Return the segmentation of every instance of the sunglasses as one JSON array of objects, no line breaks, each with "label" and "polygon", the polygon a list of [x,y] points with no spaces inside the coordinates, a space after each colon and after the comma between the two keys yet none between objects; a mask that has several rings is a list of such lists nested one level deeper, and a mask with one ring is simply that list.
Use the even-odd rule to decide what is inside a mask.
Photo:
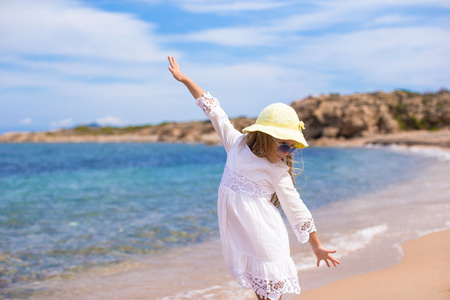
[{"label": "sunglasses", "polygon": [[285,153],[291,154],[296,150],[298,149],[293,146],[290,146],[286,144],[281,144],[281,145],[272,137],[275,142],[278,146],[278,148],[276,150],[278,154],[287,154]]}]

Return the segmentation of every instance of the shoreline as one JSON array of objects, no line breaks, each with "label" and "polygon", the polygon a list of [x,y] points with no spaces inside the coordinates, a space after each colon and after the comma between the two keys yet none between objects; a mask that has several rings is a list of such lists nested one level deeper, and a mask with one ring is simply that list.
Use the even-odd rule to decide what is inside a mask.
[{"label": "shoreline", "polygon": [[450,295],[450,229],[447,230],[431,233],[416,239],[410,240],[402,244],[402,248],[404,253],[400,263],[390,268],[383,270],[364,274],[333,282],[325,285],[319,288],[305,291],[294,299],[300,300],[343,299],[349,300],[352,299],[366,299],[370,300],[387,299],[428,299],[432,300],[445,299],[449,299]]},{"label": "shoreline", "polygon": [[[191,136],[186,136],[182,138],[173,138],[155,135],[137,134],[107,135],[60,135],[50,135],[49,137],[47,132],[23,133],[10,132],[0,135],[0,144],[45,143],[177,143],[196,144],[217,145],[221,144],[217,135],[213,132],[208,132]],[[363,147],[367,145],[380,145],[384,146],[391,145],[425,147],[433,147],[450,150],[450,129],[441,129],[437,131],[420,130],[406,131],[400,131],[395,133],[383,134],[374,134],[362,137],[356,137],[347,139],[343,138],[330,138],[324,137],[317,139],[311,139],[307,141],[311,146],[326,147]]]},{"label": "shoreline", "polygon": [[450,150],[450,130],[446,129],[442,129],[438,131],[417,130],[413,131],[401,131],[396,133],[384,134],[377,134],[365,137],[357,137],[350,139],[322,138],[309,142],[312,146],[335,147],[361,147],[369,145],[391,146],[394,145],[406,147],[423,147],[438,148],[446,150]]}]

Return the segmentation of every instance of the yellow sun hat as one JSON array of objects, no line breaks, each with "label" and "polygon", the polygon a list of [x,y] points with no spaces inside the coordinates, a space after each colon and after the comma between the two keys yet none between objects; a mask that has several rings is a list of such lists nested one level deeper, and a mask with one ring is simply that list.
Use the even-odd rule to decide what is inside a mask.
[{"label": "yellow sun hat", "polygon": [[306,148],[308,145],[302,133],[302,129],[305,129],[303,122],[299,120],[297,113],[292,107],[282,103],[274,103],[264,108],[259,115],[254,125],[252,125],[243,129],[243,133],[259,131],[263,132],[272,136],[275,138],[283,140],[292,140],[296,141],[295,148]]}]

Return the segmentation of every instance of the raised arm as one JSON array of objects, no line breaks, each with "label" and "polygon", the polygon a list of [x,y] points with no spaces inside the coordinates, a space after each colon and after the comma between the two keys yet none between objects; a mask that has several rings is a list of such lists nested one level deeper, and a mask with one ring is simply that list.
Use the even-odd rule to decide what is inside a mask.
[{"label": "raised arm", "polygon": [[182,73],[178,64],[173,57],[168,57],[170,63],[169,70],[175,79],[183,83],[189,90],[192,95],[196,100],[195,102],[197,106],[199,106],[210,120],[221,141],[227,152],[230,148],[242,134],[236,130],[221,107],[219,101],[214,97],[207,93],[188,77]]},{"label": "raised arm", "polygon": [[176,80],[182,82],[188,89],[192,95],[195,99],[202,97],[205,92],[202,88],[201,88],[192,80],[181,72],[178,62],[175,61],[174,57],[169,56],[168,59],[170,64],[169,69],[173,76]]}]

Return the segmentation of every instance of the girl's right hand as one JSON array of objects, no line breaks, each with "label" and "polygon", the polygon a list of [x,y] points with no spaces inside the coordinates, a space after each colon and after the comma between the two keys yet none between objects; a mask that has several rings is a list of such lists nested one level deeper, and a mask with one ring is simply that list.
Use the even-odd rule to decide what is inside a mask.
[{"label": "girl's right hand", "polygon": [[178,81],[182,82],[186,81],[187,77],[181,71],[178,62],[175,61],[174,57],[172,57],[168,56],[169,64],[170,62],[169,70],[172,74],[174,78]]}]

